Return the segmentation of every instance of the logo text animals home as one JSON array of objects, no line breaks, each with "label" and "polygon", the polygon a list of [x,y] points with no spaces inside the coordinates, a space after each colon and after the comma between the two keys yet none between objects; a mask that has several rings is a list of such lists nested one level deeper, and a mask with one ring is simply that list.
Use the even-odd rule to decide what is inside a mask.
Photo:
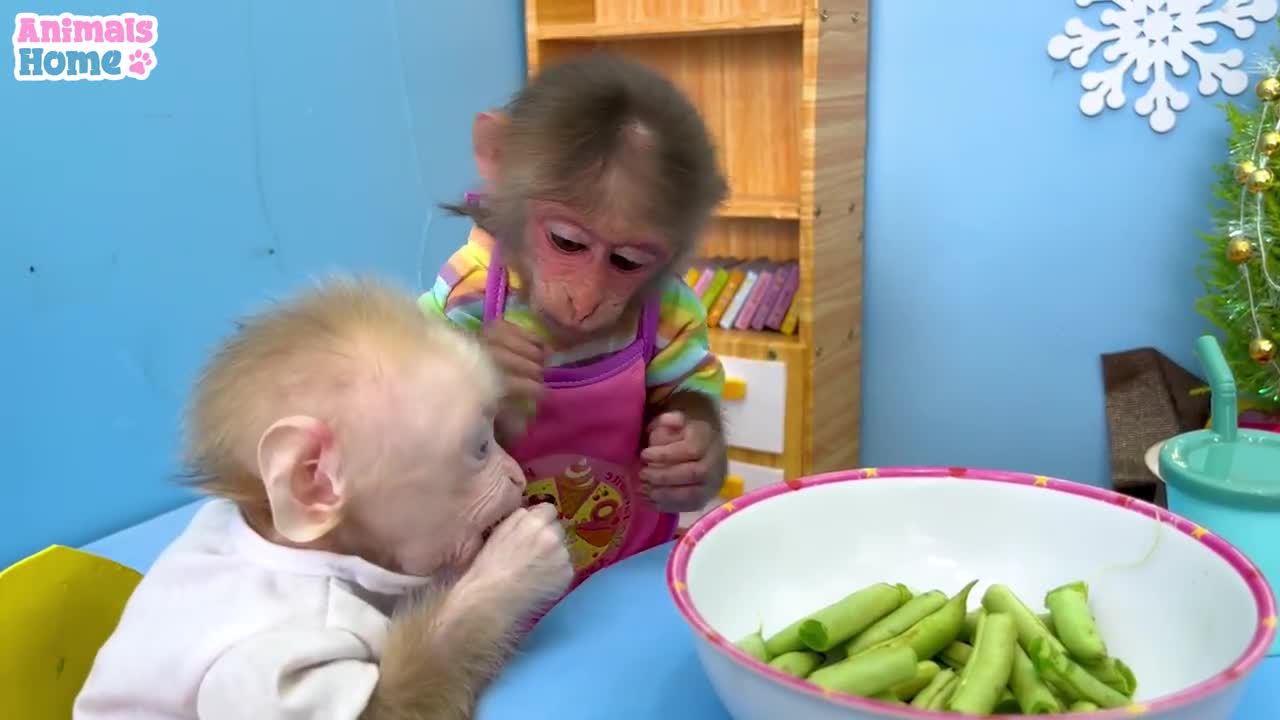
[{"label": "logo text animals home", "polygon": [[125,78],[146,79],[157,65],[158,59],[153,47],[158,38],[158,21],[154,16],[129,13],[105,16],[87,16],[65,13],[58,15],[41,15],[34,13],[18,13],[15,17],[13,34],[14,78],[21,81],[119,80]]}]

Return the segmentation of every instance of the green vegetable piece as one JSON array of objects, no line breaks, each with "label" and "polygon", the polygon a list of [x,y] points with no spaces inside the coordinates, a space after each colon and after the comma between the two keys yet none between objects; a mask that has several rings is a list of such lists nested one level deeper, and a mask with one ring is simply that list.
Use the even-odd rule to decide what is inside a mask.
[{"label": "green vegetable piece", "polygon": [[1082,712],[1091,712],[1100,710],[1099,706],[1091,702],[1082,700],[1073,703],[1069,706],[1068,711],[1073,713]]},{"label": "green vegetable piece", "polygon": [[1037,616],[1050,632],[1056,636],[1057,633],[1050,613],[1039,613]]},{"label": "green vegetable piece", "polygon": [[1037,638],[1027,650],[1037,671],[1042,675],[1051,675],[1075,696],[1070,700],[1086,700],[1107,709],[1123,706],[1129,703],[1129,698],[1103,683],[1075,662],[1064,651],[1053,647],[1045,638]]},{"label": "green vegetable piece", "polygon": [[902,634],[861,651],[859,654],[886,647],[909,646],[914,650],[918,658],[932,658],[958,638],[963,628],[969,594],[977,581],[969,583],[939,609],[922,619]]},{"label": "green vegetable piece", "polygon": [[823,659],[820,654],[808,651],[794,651],[777,656],[768,662],[770,666],[790,675],[800,678],[806,678],[820,665]]},{"label": "green vegetable piece", "polygon": [[917,657],[909,647],[887,647],[868,651],[830,666],[814,671],[807,679],[815,685],[832,690],[863,696],[871,696],[890,689],[913,678],[917,669]]},{"label": "green vegetable piece", "polygon": [[1136,691],[1136,678],[1130,668],[1118,658],[1108,657],[1100,662],[1091,664],[1084,664],[1085,669],[1096,678],[1105,684],[1128,697],[1132,698]]},{"label": "green vegetable piece", "polygon": [[1037,672],[1033,663],[1023,648],[1019,646],[1014,648],[1014,660],[1009,681],[1009,687],[1018,704],[1021,713],[1029,715],[1046,714],[1056,714],[1062,712],[1062,704],[1054,693]]},{"label": "green vegetable piece", "polygon": [[847,655],[844,650],[844,645],[836,647],[824,654],[823,666],[834,664],[847,658]]},{"label": "green vegetable piece", "polygon": [[737,647],[755,659],[762,662],[769,662],[770,657],[760,630],[758,630],[739,640],[736,644]]},{"label": "green vegetable piece", "polygon": [[860,651],[897,636],[908,630],[913,625],[944,606],[948,597],[940,591],[933,590],[926,593],[913,597],[892,612],[880,619],[853,638],[847,645],[847,654],[852,655]]},{"label": "green vegetable piece", "polygon": [[924,689],[941,670],[938,664],[930,660],[918,661],[915,676],[910,680],[893,687],[892,691],[896,697],[904,701],[909,701],[917,694]]},{"label": "green vegetable piece", "polygon": [[1082,580],[1053,589],[1047,593],[1044,602],[1049,611],[1058,638],[1075,660],[1083,664],[1101,663],[1107,656],[1106,646],[1098,630],[1088,603],[1088,586]]},{"label": "green vegetable piece", "polygon": [[949,680],[948,682],[930,701],[927,709],[940,711],[946,709],[959,683],[960,679],[958,675]]},{"label": "green vegetable piece", "polygon": [[967,663],[973,652],[973,646],[963,642],[958,641],[952,643],[941,651],[939,657],[945,664],[956,670],[961,670]]},{"label": "green vegetable piece", "polygon": [[1058,699],[1069,703],[1081,699],[1080,695],[1063,677],[1059,675],[1050,667],[1036,667],[1033,659],[1033,664],[1038,675]]},{"label": "green vegetable piece", "polygon": [[[967,642],[972,643],[976,629],[977,622],[980,615],[986,612],[983,607],[968,613],[965,620],[965,628],[961,635],[961,639]],[[1041,613],[1036,615],[1039,619],[1046,627],[1050,633],[1054,633],[1054,627],[1049,613]]]},{"label": "green vegetable piece", "polygon": [[959,681],[948,704],[949,709],[956,712],[975,715],[987,715],[992,714],[1006,689],[1011,675],[1015,649],[1017,645],[1017,632],[1014,622],[1008,614],[997,612],[989,612],[980,618],[972,652],[959,676]]},{"label": "green vegetable piece", "polygon": [[939,671],[922,690],[915,694],[910,703],[911,706],[920,709],[927,709],[932,701],[939,693],[945,687],[957,677],[954,670],[947,668]]},{"label": "green vegetable piece", "polygon": [[1127,694],[1132,698],[1136,693],[1138,685],[1135,674],[1129,666],[1118,658],[1112,658],[1116,669],[1125,680],[1125,684],[1128,690]]},{"label": "green vegetable piece", "polygon": [[788,652],[807,649],[821,652],[825,652],[846,641],[898,607],[904,602],[903,593],[904,587],[885,583],[879,583],[859,590],[830,605],[794,622],[766,640],[766,648],[772,657]]},{"label": "green vegetable piece", "polygon": [[987,589],[982,600],[983,607],[989,613],[1001,612],[1009,615],[1017,628],[1019,644],[1030,654],[1030,645],[1036,638],[1043,638],[1053,649],[1066,653],[1066,647],[1053,635],[1036,614],[1031,611],[1010,589],[1003,585],[992,585]]},{"label": "green vegetable piece", "polygon": [[972,643],[976,635],[977,624],[980,617],[986,610],[980,608],[966,614],[964,627],[960,636],[961,641]]},{"label": "green vegetable piece", "polygon": [[904,705],[905,703],[892,691],[884,691],[873,695],[869,698],[887,703],[897,705]]},{"label": "green vegetable piece", "polygon": [[1004,688],[994,710],[996,714],[1021,714],[1020,706],[1013,694],[1008,688]]}]

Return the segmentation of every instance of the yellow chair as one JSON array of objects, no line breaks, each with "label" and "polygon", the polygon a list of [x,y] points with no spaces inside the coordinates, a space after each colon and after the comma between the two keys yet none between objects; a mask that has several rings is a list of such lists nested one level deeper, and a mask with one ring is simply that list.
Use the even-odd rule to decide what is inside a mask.
[{"label": "yellow chair", "polygon": [[97,652],[117,626],[125,605],[142,576],[138,572],[107,559],[69,547],[54,545],[22,560],[0,572],[0,717],[27,720],[68,720],[71,716],[74,700],[86,678]]}]

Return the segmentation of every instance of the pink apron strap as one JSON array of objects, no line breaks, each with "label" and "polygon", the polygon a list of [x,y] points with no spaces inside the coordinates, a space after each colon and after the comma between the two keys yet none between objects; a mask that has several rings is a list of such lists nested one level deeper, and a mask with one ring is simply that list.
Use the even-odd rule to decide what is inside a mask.
[{"label": "pink apron strap", "polygon": [[502,317],[505,308],[507,289],[507,274],[505,266],[502,262],[499,249],[495,241],[495,244],[487,272],[483,316],[483,321],[485,325],[495,319]]}]

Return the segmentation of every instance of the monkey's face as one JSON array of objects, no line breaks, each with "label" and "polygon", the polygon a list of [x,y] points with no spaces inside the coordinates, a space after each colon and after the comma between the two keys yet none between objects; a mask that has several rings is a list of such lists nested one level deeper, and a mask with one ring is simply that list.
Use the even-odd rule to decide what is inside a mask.
[{"label": "monkey's face", "polygon": [[565,341],[581,340],[616,325],[633,299],[668,262],[671,253],[665,242],[651,235],[620,229],[621,223],[591,218],[560,204],[542,203],[534,205],[526,226],[525,245],[528,249],[529,299],[532,306],[552,334]]},{"label": "monkey's face", "polygon": [[[376,466],[382,482],[358,503],[361,515],[359,525],[375,536],[393,568],[403,573],[422,576],[461,570],[471,562],[494,527],[523,504],[525,477],[519,465],[499,446],[494,437],[493,421],[498,390],[467,369],[437,364],[424,370],[414,389],[407,389],[396,427],[383,445],[390,456]],[[424,407],[446,408],[448,412],[434,414],[422,411]]]},{"label": "monkey's face", "polygon": [[457,517],[456,530],[448,561],[452,567],[461,568],[470,564],[494,528],[514,511],[523,505],[523,494],[526,483],[524,475],[518,463],[499,445],[494,436],[492,415],[488,413],[470,437],[465,438],[461,446],[460,469],[455,487],[461,510]]}]

